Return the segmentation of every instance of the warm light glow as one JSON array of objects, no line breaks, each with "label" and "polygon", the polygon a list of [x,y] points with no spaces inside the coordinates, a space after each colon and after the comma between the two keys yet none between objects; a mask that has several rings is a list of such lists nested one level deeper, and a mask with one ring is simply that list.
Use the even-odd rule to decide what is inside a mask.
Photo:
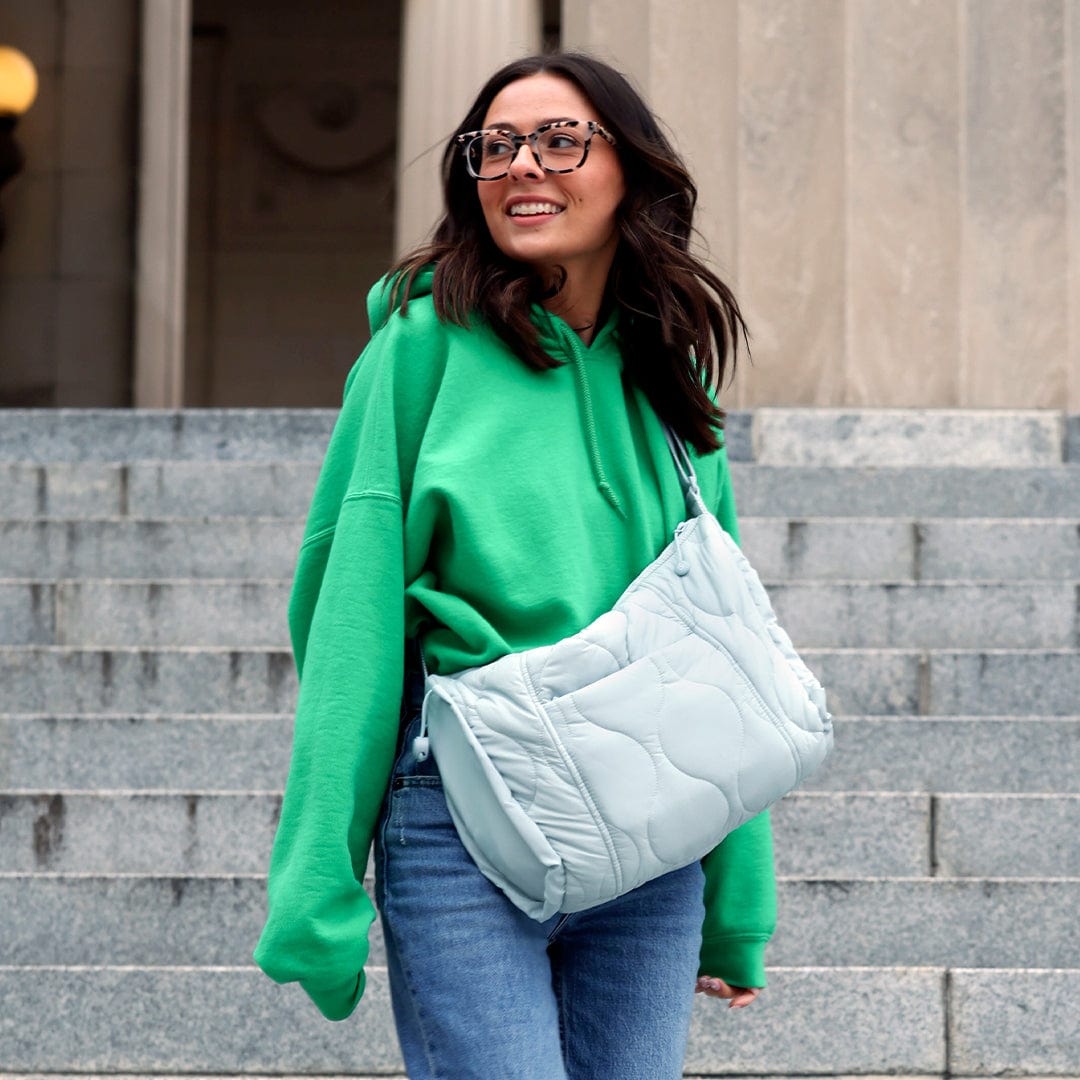
[{"label": "warm light glow", "polygon": [[31,106],[37,94],[38,82],[36,71],[31,61],[20,51],[12,47],[0,46],[0,114],[12,114],[21,115]]}]

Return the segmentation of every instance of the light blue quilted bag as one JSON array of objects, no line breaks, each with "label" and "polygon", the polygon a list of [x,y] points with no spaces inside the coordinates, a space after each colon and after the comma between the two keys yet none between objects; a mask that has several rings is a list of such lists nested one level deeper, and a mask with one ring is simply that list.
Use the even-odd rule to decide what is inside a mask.
[{"label": "light blue quilted bag", "polygon": [[613,608],[574,636],[448,676],[427,674],[421,732],[413,747],[419,756],[434,752],[452,818],[467,850],[483,873],[522,911],[537,920],[598,905],[705,855],[730,832],[787,794],[818,768],[832,747],[832,726],[823,688],[797,654],[777,619],[756,571],[703,504],[686,447],[666,431],[691,515],[676,528],[673,540],[624,592]]}]

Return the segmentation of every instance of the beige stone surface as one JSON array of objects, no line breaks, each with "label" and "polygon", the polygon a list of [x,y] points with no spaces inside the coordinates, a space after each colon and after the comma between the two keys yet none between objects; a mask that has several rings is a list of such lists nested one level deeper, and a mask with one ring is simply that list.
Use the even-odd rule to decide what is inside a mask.
[{"label": "beige stone surface", "polygon": [[1080,412],[1080,74],[1076,69],[1076,51],[1080,46],[1080,3],[1072,2],[1066,8],[1066,40],[1068,52],[1066,68],[1066,130],[1068,178],[1068,215],[1069,275],[1066,299],[1068,307],[1068,351],[1066,400],[1061,405],[1071,412]]},{"label": "beige stone surface", "polygon": [[50,403],[37,397],[51,387],[55,378],[55,368],[53,344],[55,336],[54,283],[50,278],[41,276],[8,277],[1,272],[4,263],[0,262],[0,371],[4,375],[0,385],[0,403],[41,405]]},{"label": "beige stone surface", "polygon": [[131,281],[126,279],[115,281],[90,278],[65,278],[58,282],[55,301],[55,345],[57,388],[55,404],[59,406],[121,406],[128,402],[131,355]]},{"label": "beige stone surface", "polygon": [[7,279],[14,277],[41,277],[51,274],[55,265],[57,240],[59,231],[57,208],[60,184],[57,174],[51,172],[39,173],[25,172],[4,188],[0,196],[6,227],[6,238],[0,254],[0,275]]},{"label": "beige stone surface", "polygon": [[60,6],[55,3],[47,3],[42,0],[5,0],[0,6],[0,42],[18,48],[31,59],[40,72],[43,68],[52,68],[60,64]]},{"label": "beige stone surface", "polygon": [[962,338],[959,404],[967,406],[1061,407],[1066,398],[1068,232],[1066,184],[1064,67],[1064,5],[1058,0],[968,0],[965,4],[965,125]]},{"label": "beige stone surface", "polygon": [[844,389],[845,180],[844,3],[840,0],[742,0],[739,11],[739,286],[753,337],[755,367],[744,369],[740,403],[750,406],[762,403],[807,404],[842,400]]},{"label": "beige stone surface", "polygon": [[959,8],[941,0],[850,0],[847,8],[849,53],[848,86],[850,124],[846,170],[848,258],[846,280],[847,325],[844,401],[855,405],[904,406],[930,401],[943,405],[958,401],[960,213],[959,126]]},{"label": "beige stone surface", "polygon": [[130,254],[131,178],[127,170],[116,169],[109,171],[67,171],[59,175],[58,231],[57,269],[62,276],[128,280],[132,263]]},{"label": "beige stone surface", "polygon": [[64,69],[60,85],[60,159],[65,170],[114,170],[121,166],[131,168],[138,87],[132,54],[125,64],[98,68],[76,67]]},{"label": "beige stone surface", "polygon": [[698,188],[697,227],[701,235],[695,238],[696,250],[732,288],[737,271],[737,196],[738,124],[737,100],[738,42],[738,0],[686,0],[672,10],[656,4],[651,26],[650,83],[648,93],[650,104],[672,136]]}]

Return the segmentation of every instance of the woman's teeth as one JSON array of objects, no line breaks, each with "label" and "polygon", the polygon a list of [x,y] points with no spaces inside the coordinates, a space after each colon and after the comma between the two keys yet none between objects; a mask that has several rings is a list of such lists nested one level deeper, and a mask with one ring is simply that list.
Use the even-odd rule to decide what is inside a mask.
[{"label": "woman's teeth", "polygon": [[510,216],[516,216],[546,214],[553,214],[561,212],[563,208],[554,204],[535,202],[530,203],[518,203],[510,207],[509,212]]}]

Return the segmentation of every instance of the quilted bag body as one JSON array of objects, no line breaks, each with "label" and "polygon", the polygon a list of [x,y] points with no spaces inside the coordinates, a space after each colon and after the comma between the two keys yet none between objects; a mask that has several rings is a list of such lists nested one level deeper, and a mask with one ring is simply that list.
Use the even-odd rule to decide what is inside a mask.
[{"label": "quilted bag body", "polygon": [[627,588],[612,609],[573,636],[449,676],[427,675],[419,752],[430,744],[442,776],[448,806],[462,841],[479,868],[525,913],[537,920],[598,905],[705,855],[733,830],[793,790],[820,765],[832,747],[832,726],[823,688],[799,657],[777,620],[756,571],[700,500],[686,450],[668,433],[692,515],[680,524],[671,543]]}]

